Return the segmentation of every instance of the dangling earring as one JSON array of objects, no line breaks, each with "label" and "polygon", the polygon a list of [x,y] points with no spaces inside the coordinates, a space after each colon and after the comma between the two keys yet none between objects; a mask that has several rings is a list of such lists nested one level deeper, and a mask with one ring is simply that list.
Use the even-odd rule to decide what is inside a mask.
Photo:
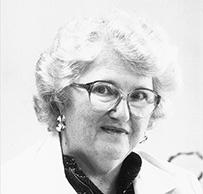
[{"label": "dangling earring", "polygon": [[66,127],[65,124],[65,116],[64,115],[60,115],[57,119],[56,130],[59,132],[63,131],[63,129],[64,131]]},{"label": "dangling earring", "polygon": [[142,139],[139,143],[141,144],[147,141],[148,139],[148,135],[147,137],[146,132],[143,139],[143,141]]}]

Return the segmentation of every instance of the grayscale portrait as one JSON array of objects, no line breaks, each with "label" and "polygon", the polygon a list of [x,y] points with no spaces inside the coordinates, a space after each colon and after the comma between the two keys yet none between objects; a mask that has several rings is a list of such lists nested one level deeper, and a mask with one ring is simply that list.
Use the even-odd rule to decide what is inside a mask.
[{"label": "grayscale portrait", "polygon": [[176,1],[119,0],[115,1],[54,1],[38,0],[34,1],[12,0],[8,1],[4,0],[2,4],[2,22],[1,109],[1,142],[2,146],[1,189],[1,194],[146,194],[202,194],[202,188],[202,96],[202,60],[201,19],[202,13],[200,0]]}]

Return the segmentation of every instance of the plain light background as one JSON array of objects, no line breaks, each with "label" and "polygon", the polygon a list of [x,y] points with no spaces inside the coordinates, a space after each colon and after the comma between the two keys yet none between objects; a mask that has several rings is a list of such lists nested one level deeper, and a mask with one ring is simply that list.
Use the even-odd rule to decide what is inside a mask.
[{"label": "plain light background", "polygon": [[[34,75],[35,65],[41,52],[51,44],[60,26],[67,21],[76,17],[93,16],[101,12],[107,12],[113,7],[117,7],[132,15],[136,11],[141,12],[149,17],[153,23],[158,23],[167,33],[172,43],[178,47],[179,51],[179,60],[183,77],[184,86],[179,95],[174,101],[175,111],[167,120],[162,121],[150,132],[148,141],[141,148],[160,158],[167,159],[178,152],[190,152],[190,151],[203,153],[202,143],[203,137],[202,130],[203,126],[202,117],[202,43],[202,13],[201,0],[91,0],[17,0],[2,0],[1,5],[1,93],[1,162],[3,163],[23,152],[26,148],[47,136],[46,126],[38,123],[33,109],[32,96],[35,92],[35,82]],[[198,174],[200,170],[201,161],[194,157],[188,168],[194,169],[194,173]],[[189,162],[189,157],[187,157],[181,164]]]}]

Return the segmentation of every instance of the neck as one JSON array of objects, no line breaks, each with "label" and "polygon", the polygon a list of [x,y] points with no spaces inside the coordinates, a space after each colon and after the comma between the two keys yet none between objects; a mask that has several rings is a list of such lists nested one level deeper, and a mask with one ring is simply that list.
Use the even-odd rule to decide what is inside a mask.
[{"label": "neck", "polygon": [[101,191],[106,194],[110,193],[113,194],[116,190],[116,182],[122,163],[115,164],[115,161],[114,164],[113,164],[108,161],[106,161],[102,160],[102,164],[99,163],[91,159],[91,162],[88,158],[87,160],[85,155],[81,160],[81,153],[80,155],[79,153],[80,157],[77,157],[77,154],[75,154],[74,157],[77,163],[81,168],[85,174]]},{"label": "neck", "polygon": [[123,160],[117,160],[111,161],[107,159],[103,158],[99,158],[98,155],[90,156],[85,153],[84,153],[79,150],[73,150],[75,151],[70,150],[68,145],[63,140],[63,136],[62,139],[62,150],[63,154],[64,154],[74,157],[75,160],[78,166],[82,169],[85,174],[102,192],[106,194],[110,193],[113,194],[116,190],[116,182],[122,163]]},{"label": "neck", "polygon": [[116,181],[121,168],[122,162],[116,161],[108,161],[100,158],[100,159],[89,156],[86,155],[80,152],[70,152],[72,153],[68,153],[68,155],[73,156],[77,164],[82,170],[87,177],[104,193],[106,194],[110,193],[113,194],[116,190]]},{"label": "neck", "polygon": [[116,193],[116,187],[117,173],[115,177],[115,175],[110,173],[111,174],[108,174],[104,176],[101,175],[97,177],[90,177],[90,180],[100,189],[102,193],[108,194],[112,194]]}]

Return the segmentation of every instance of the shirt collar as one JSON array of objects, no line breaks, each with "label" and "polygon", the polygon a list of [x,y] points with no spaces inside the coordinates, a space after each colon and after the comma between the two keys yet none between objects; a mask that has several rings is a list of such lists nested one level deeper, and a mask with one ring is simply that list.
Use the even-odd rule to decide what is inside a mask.
[{"label": "shirt collar", "polygon": [[162,164],[158,162],[159,161],[155,159],[151,156],[143,152],[138,152],[142,159],[142,167],[140,172],[139,175],[134,182],[134,186],[135,192],[144,194],[147,193],[152,193],[161,194],[166,193],[176,188],[178,184],[178,180],[165,170]]}]

